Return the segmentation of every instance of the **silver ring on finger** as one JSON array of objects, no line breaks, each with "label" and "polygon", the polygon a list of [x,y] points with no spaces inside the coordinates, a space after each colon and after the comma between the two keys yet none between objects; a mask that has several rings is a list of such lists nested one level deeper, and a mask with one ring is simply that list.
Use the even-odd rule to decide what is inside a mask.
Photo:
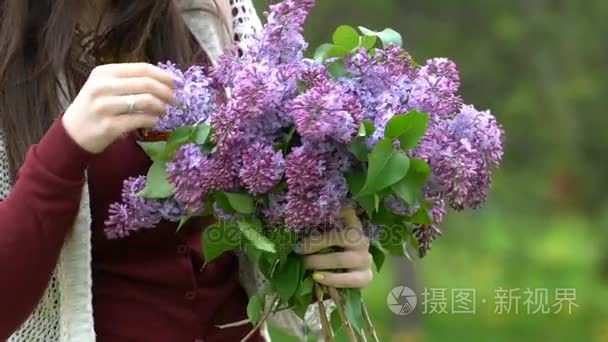
[{"label": "silver ring on finger", "polygon": [[136,100],[135,95],[129,95],[127,98],[126,102],[127,108],[127,113],[131,114],[132,113],[136,110]]}]

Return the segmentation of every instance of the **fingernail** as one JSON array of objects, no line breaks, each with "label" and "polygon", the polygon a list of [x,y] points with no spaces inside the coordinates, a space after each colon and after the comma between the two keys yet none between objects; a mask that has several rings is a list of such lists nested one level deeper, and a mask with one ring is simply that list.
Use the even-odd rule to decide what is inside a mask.
[{"label": "fingernail", "polygon": [[326,277],[323,274],[319,273],[313,273],[312,277],[313,279],[313,280],[317,281],[321,281]]}]

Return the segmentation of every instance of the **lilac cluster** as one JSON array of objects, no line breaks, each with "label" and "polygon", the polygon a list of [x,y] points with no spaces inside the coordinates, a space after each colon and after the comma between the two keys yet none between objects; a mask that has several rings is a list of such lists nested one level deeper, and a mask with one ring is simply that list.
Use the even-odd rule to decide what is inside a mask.
[{"label": "lilac cluster", "polygon": [[275,151],[271,145],[258,142],[252,145],[244,151],[243,158],[243,167],[238,174],[241,181],[250,192],[256,194],[263,194],[268,192],[279,183],[283,176],[285,167],[285,161],[281,151]]},{"label": "lilac cluster", "polygon": [[355,54],[346,57],[345,66],[351,77],[343,78],[339,81],[346,87],[358,98],[362,106],[362,118],[373,122],[376,130],[373,136],[368,139],[368,144],[371,148],[383,137],[386,124],[395,115],[409,112],[413,108],[409,103],[409,96],[416,71],[411,58],[407,52],[399,47],[391,45],[384,50],[378,49],[372,56],[366,49],[361,49]]},{"label": "lilac cluster", "polygon": [[202,152],[200,147],[195,144],[188,144],[180,147],[176,152],[173,161],[167,164],[166,170],[168,176],[168,180],[175,188],[175,199],[183,203],[189,211],[195,213],[202,210],[203,200],[204,196],[210,191],[210,182],[206,174],[206,170],[210,167],[211,162],[207,155]]},{"label": "lilac cluster", "polygon": [[[350,76],[340,79],[341,83],[358,98],[363,108],[362,115],[364,119],[372,121],[376,129],[374,135],[366,141],[371,149],[384,135],[384,130],[389,120],[395,116],[415,109],[429,114],[431,123],[426,135],[421,143],[411,154],[428,162],[432,169],[433,175],[425,191],[427,199],[433,206],[430,213],[434,224],[416,227],[415,234],[420,244],[420,254],[424,255],[430,247],[431,241],[441,234],[441,230],[436,226],[442,222],[446,205],[459,210],[465,207],[478,208],[485,200],[490,184],[491,170],[499,165],[502,155],[503,130],[489,112],[479,112],[471,106],[464,106],[459,93],[460,77],[455,63],[445,58],[430,59],[423,67],[416,67],[410,56],[402,48],[390,46],[373,54],[363,49],[345,59],[345,66]],[[409,207],[395,196],[388,196],[383,203],[391,211],[399,215],[410,216],[418,210],[418,206]]]},{"label": "lilac cluster", "polygon": [[[265,193],[280,181],[284,164],[283,157],[272,151],[273,146],[281,142],[284,132],[294,124],[285,104],[298,95],[297,82],[298,75],[303,65],[302,60],[303,52],[307,45],[302,34],[302,26],[314,4],[314,0],[288,0],[272,6],[268,15],[268,22],[261,33],[250,41],[249,49],[242,56],[235,48],[220,58],[218,65],[213,72],[213,76],[219,84],[229,88],[231,94],[212,116],[211,123],[215,130],[213,140],[217,146],[211,155],[212,165],[209,171],[215,188],[219,190],[237,190],[241,186],[256,194]],[[273,169],[261,172],[264,167]]]},{"label": "lilac cluster", "polygon": [[328,143],[318,143],[305,141],[303,145],[294,149],[289,155],[286,161],[286,176],[288,187],[286,198],[285,217],[285,223],[288,229],[296,231],[339,225],[339,213],[347,198],[348,188],[344,175],[350,166],[350,159],[347,153]]},{"label": "lilac cluster", "polygon": [[460,77],[455,63],[445,58],[430,59],[424,67],[417,68],[408,53],[400,47],[392,45],[383,50],[378,49],[372,56],[365,48],[345,59],[347,71],[352,76],[341,80],[350,91],[358,97],[363,106],[363,118],[373,121],[377,130],[368,142],[369,147],[373,147],[377,141],[383,137],[385,126],[392,117],[399,114],[404,114],[414,109],[439,117],[452,115],[458,111],[462,104],[462,100],[458,93],[460,85]]},{"label": "lilac cluster", "polygon": [[358,130],[362,119],[361,114],[361,106],[356,96],[348,93],[346,88],[340,85],[328,82],[326,83],[321,83],[311,88],[294,99],[287,105],[287,109],[296,126],[298,133],[303,137],[312,141],[322,142],[327,140],[332,139],[341,144],[346,144],[350,142]]},{"label": "lilac cluster", "polygon": [[250,55],[257,59],[264,60],[272,64],[279,65],[302,61],[304,51],[308,46],[303,36],[303,26],[307,18],[315,4],[315,0],[286,0],[270,6],[270,11],[266,14],[267,22],[262,33],[258,39],[258,43],[253,45],[251,49]]},{"label": "lilac cluster", "polygon": [[109,239],[116,239],[128,237],[131,234],[142,229],[153,228],[162,220],[177,222],[185,212],[184,208],[180,203],[173,199],[161,200],[150,200],[141,198],[138,194],[144,189],[147,180],[144,176],[128,178],[123,183],[121,199],[122,203],[114,203],[110,205],[109,212],[109,216],[105,223],[106,227],[104,232]]},{"label": "lilac cluster", "polygon": [[455,63],[445,58],[437,58],[428,60],[426,65],[419,70],[416,77],[413,82],[410,97],[410,106],[418,110],[440,116],[446,116],[455,113],[462,106],[462,99],[457,93],[460,86],[460,77],[457,67]]},{"label": "lilac cluster", "polygon": [[[266,13],[267,21],[262,32],[251,40],[247,50],[244,55],[241,54],[239,48],[235,46],[219,58],[219,62],[214,71],[214,76],[222,85],[231,88],[238,84],[238,75],[247,64],[260,63],[279,69],[288,68],[302,63],[303,55],[308,45],[303,36],[303,25],[315,4],[315,0],[286,0],[270,6],[270,11]],[[288,70],[283,73],[289,74]]]},{"label": "lilac cluster", "polygon": [[433,171],[433,176],[428,186],[427,193],[432,196],[438,196],[444,199],[450,207],[459,211],[466,207],[477,208],[485,201],[491,182],[491,170],[499,165],[503,154],[502,144],[503,138],[503,130],[489,111],[478,111],[472,106],[463,106],[459,112],[452,118],[432,121],[426,135],[418,147],[414,152],[416,156],[428,162]]},{"label": "lilac cluster", "polygon": [[201,66],[192,66],[184,74],[174,63],[168,63],[164,64],[160,64],[160,68],[171,74],[177,88],[175,95],[178,106],[167,106],[167,113],[158,120],[156,130],[162,132],[170,132],[179,127],[207,122],[210,118],[211,114],[216,110],[216,106],[218,93],[213,86],[213,79],[209,76],[205,67]]}]

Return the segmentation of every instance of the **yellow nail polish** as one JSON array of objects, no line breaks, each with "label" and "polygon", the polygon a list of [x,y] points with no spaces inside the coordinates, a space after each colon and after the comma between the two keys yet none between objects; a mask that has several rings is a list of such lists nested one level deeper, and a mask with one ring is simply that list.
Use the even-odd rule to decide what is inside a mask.
[{"label": "yellow nail polish", "polygon": [[321,281],[326,277],[323,274],[319,273],[313,273],[313,275],[312,276],[315,281]]}]

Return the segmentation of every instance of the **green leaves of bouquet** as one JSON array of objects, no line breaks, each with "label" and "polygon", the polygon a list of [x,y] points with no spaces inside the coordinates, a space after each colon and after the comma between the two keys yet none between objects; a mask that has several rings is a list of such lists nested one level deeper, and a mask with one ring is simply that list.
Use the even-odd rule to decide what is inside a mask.
[{"label": "green leaves of bouquet", "polygon": [[[368,217],[372,222],[382,225],[385,229],[379,238],[377,248],[395,255],[406,255],[405,242],[417,243],[412,237],[411,224],[425,224],[430,222],[426,208],[422,190],[430,175],[431,170],[428,164],[422,160],[409,157],[407,152],[415,147],[426,132],[429,118],[428,114],[413,111],[409,113],[395,116],[388,122],[384,134],[384,138],[377,142],[371,151],[367,149],[366,140],[374,133],[372,123],[368,122],[364,123],[358,137],[350,144],[349,149],[358,159],[367,163],[367,169],[351,173],[348,178],[349,188],[355,199],[366,211]],[[390,195],[395,196],[411,207],[415,207],[421,203],[420,208],[412,217],[400,216],[388,211],[381,203]]]},{"label": "green leaves of bouquet", "polygon": [[358,27],[362,34],[361,36],[354,27],[343,25],[336,29],[333,35],[333,43],[326,43],[318,47],[314,55],[314,59],[318,62],[324,62],[329,59],[339,58],[330,64],[328,68],[330,74],[335,78],[343,77],[347,75],[342,58],[349,54],[363,48],[369,51],[374,51],[379,39],[382,43],[384,48],[392,44],[398,46],[403,46],[403,39],[399,33],[391,29],[386,29],[380,32],[373,31],[363,27]]}]

